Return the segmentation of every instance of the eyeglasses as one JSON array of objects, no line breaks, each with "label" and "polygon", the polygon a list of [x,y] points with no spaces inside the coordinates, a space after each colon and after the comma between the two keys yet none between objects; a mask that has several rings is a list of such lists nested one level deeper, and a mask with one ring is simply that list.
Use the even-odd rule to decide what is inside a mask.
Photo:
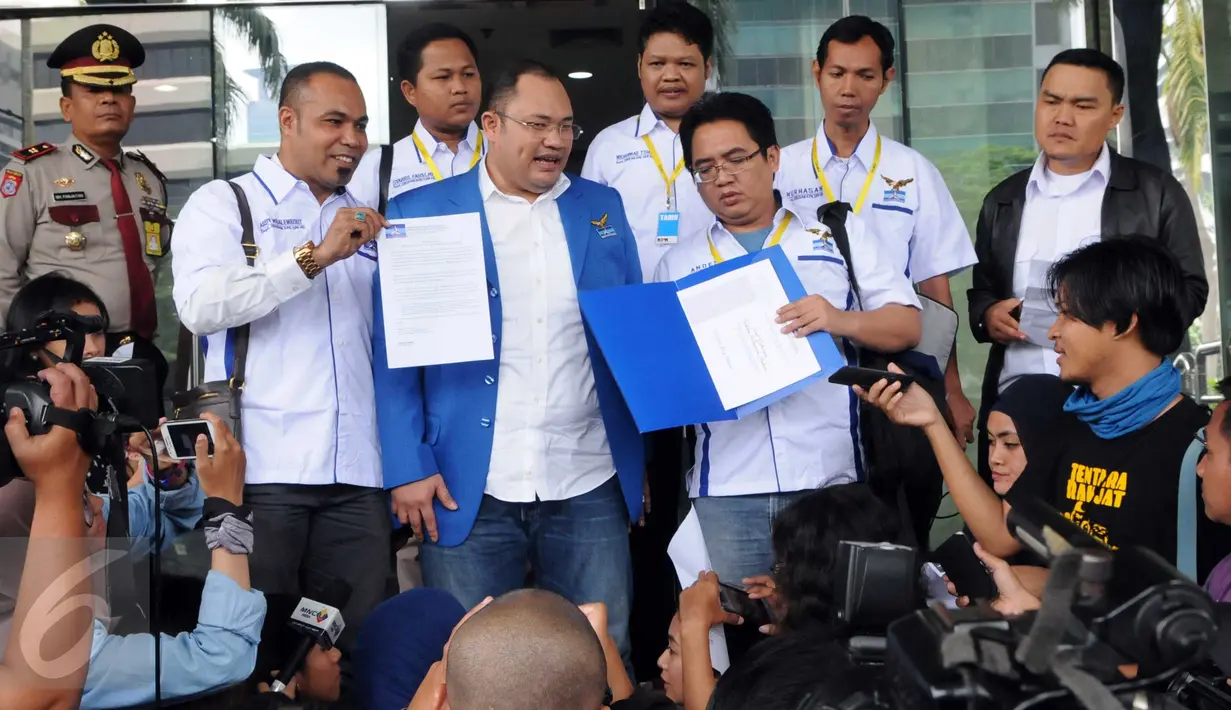
[{"label": "eyeglasses", "polygon": [[545,135],[552,131],[557,132],[562,139],[577,140],[583,133],[583,129],[575,124],[567,122],[556,124],[549,124],[541,122],[521,120],[500,112],[496,112],[496,115],[522,125],[529,129],[533,132],[541,135]]},{"label": "eyeglasses", "polygon": [[765,149],[759,149],[749,155],[733,157],[722,163],[718,163],[701,168],[692,170],[694,183],[701,184],[713,182],[719,178],[721,172],[731,176],[746,171],[752,167],[750,163],[752,159],[765,152]]},{"label": "eyeglasses", "polygon": [[1204,456],[1208,451],[1208,445],[1207,432],[1205,427],[1200,428],[1194,436],[1194,440],[1202,446],[1201,456]]}]

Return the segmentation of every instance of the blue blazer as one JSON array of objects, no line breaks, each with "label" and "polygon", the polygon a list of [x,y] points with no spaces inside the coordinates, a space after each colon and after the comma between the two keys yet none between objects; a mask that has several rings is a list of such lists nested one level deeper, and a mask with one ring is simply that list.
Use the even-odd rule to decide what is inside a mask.
[{"label": "blue blazer", "polygon": [[[373,361],[378,424],[385,487],[390,489],[440,473],[459,508],[451,512],[434,502],[440,545],[461,545],[473,526],[486,484],[492,447],[499,374],[502,314],[498,273],[478,181],[480,166],[466,173],[404,193],[390,201],[386,217],[392,219],[480,213],[495,355],[493,360],[411,368],[390,369],[387,362],[379,276],[374,285],[374,312]],[[634,236],[626,218],[620,196],[614,189],[571,175],[569,188],[557,198],[578,291],[641,283],[642,277]],[[640,516],[645,455],[642,438],[588,325],[586,335],[600,408],[618,476],[631,519]]]}]

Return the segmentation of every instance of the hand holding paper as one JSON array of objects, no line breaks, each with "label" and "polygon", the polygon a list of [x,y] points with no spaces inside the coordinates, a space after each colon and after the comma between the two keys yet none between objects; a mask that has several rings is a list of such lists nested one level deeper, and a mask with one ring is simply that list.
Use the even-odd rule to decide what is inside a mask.
[{"label": "hand holding paper", "polygon": [[387,358],[390,368],[411,367],[493,359],[494,354],[480,216],[476,213],[426,218],[389,220],[390,226],[381,233],[378,242],[380,286],[386,337]]},{"label": "hand holding paper", "polygon": [[777,321],[779,309],[808,295],[780,245],[753,254],[719,263],[675,282],[645,284],[578,293],[583,312],[642,433],[675,426],[736,419],[759,410],[822,379],[845,364],[831,337],[820,332],[800,339],[783,333]]}]

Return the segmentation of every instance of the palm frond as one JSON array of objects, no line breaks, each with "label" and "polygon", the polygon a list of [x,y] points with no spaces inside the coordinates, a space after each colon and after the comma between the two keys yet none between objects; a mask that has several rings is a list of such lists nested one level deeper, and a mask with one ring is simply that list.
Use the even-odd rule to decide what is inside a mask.
[{"label": "palm frond", "polygon": [[1174,21],[1163,26],[1166,64],[1163,82],[1163,94],[1173,140],[1178,150],[1180,162],[1186,177],[1195,191],[1201,186],[1201,159],[1206,150],[1208,134],[1208,105],[1201,0],[1174,0]]},{"label": "palm frond", "polygon": [[282,82],[289,68],[286,60],[280,49],[280,41],[276,26],[259,8],[222,6],[216,9],[219,18],[233,29],[240,39],[244,41],[257,53],[263,73],[264,88],[269,98],[276,99]]},{"label": "palm frond", "polygon": [[[223,108],[217,117],[218,125],[216,126],[218,135],[224,144],[231,127],[235,124],[240,107],[247,105],[249,99],[242,87],[234,80],[226,70],[223,62],[217,61],[214,67],[214,106]],[[222,56],[222,45],[216,38],[214,50],[217,56]]]}]

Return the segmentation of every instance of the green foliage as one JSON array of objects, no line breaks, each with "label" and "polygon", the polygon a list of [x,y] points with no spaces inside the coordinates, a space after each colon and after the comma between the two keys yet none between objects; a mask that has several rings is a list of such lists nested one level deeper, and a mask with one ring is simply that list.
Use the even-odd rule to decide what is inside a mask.
[{"label": "green foliage", "polygon": [[1163,95],[1171,130],[1185,175],[1194,192],[1198,192],[1201,185],[1201,159],[1206,149],[1208,121],[1205,53],[1200,0],[1173,0],[1174,21],[1164,25],[1163,34],[1165,45],[1166,70],[1163,79]]}]

